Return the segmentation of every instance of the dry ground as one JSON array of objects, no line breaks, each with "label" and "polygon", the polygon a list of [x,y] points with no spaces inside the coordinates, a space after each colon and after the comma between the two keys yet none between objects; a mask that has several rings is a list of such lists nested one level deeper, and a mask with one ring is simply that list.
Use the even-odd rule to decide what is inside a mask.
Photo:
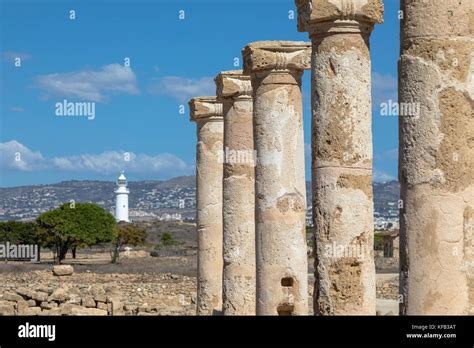
[{"label": "dry ground", "polygon": [[[149,235],[145,246],[132,250],[127,258],[123,253],[120,263],[111,265],[109,246],[99,246],[92,249],[83,249],[78,252],[76,259],[72,259],[70,253],[64,263],[73,264],[75,272],[73,276],[62,279],[52,276],[51,271],[53,265],[52,254],[46,250],[42,251],[40,263],[0,262],[0,293],[24,286],[52,288],[65,285],[85,288],[100,284],[107,287],[116,287],[117,291],[123,295],[123,302],[137,314],[146,315],[148,308],[157,308],[165,306],[167,302],[172,302],[172,314],[193,314],[197,265],[197,248],[195,234],[195,225],[187,223],[155,222],[147,222],[139,224],[148,231]],[[376,261],[377,267],[377,299],[396,300],[398,292],[398,259],[383,260],[378,257]],[[156,249],[164,232],[171,234],[176,245]],[[313,268],[313,259],[309,258],[308,267],[310,291],[312,296]],[[150,257],[150,251],[158,251],[158,257]],[[169,313],[166,311],[162,312],[153,310],[153,313]],[[179,308],[181,301],[187,305]]]}]

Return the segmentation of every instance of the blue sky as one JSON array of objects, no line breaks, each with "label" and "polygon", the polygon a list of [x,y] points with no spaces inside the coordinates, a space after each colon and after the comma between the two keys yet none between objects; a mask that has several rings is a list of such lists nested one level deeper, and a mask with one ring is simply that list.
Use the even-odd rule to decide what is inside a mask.
[{"label": "blue sky", "polygon": [[[129,180],[158,179],[194,174],[196,134],[194,124],[189,122],[187,100],[193,96],[215,94],[212,78],[220,71],[234,69],[234,58],[241,58],[240,50],[249,42],[263,40],[308,40],[307,33],[297,33],[296,19],[289,19],[289,11],[295,11],[294,0],[206,0],[48,1],[0,0],[1,8],[0,69],[0,187],[47,183],[76,179],[114,180],[122,169],[126,170]],[[371,38],[373,99],[374,179],[380,181],[397,178],[398,121],[396,117],[379,116],[379,104],[389,99],[396,100],[396,81],[399,40],[398,0],[385,0],[385,24],[376,26]],[[55,103],[64,101],[95,101],[95,119],[89,120],[85,117],[59,117],[55,115]],[[310,73],[306,72],[303,83],[305,143],[310,144]],[[307,155],[306,175],[310,179],[310,163]],[[19,56],[22,66],[15,66],[15,60]],[[70,10],[75,11],[75,20],[70,19]],[[185,114],[180,114],[180,105],[185,105]],[[127,56],[130,60],[130,67],[124,65]],[[180,11],[184,11],[184,19],[180,19]]]}]

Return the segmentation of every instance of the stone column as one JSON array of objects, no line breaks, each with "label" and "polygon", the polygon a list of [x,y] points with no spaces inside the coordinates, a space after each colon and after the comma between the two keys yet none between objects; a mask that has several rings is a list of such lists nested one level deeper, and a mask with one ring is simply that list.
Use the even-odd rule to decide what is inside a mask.
[{"label": "stone column", "polygon": [[216,101],[216,97],[200,97],[191,99],[189,103],[191,119],[197,123],[196,171],[197,223],[198,245],[197,303],[197,315],[204,315],[219,314],[222,310],[222,271],[223,267],[222,250],[223,237],[222,224],[222,193],[223,165],[220,159],[223,149],[223,127],[222,104]]},{"label": "stone column", "polygon": [[399,62],[399,100],[400,104],[399,127],[399,177],[403,207],[400,212],[401,222],[401,265],[400,292],[402,300],[399,313],[410,315],[474,315],[474,76],[474,2],[470,0],[452,0],[434,1],[402,0],[401,7],[403,18],[401,24],[401,56]]},{"label": "stone column", "polygon": [[301,77],[304,69],[309,69],[310,57],[310,44],[303,42],[266,41],[251,43],[243,49],[244,72],[251,75],[254,101],[254,141],[257,154],[257,162],[255,170],[256,220],[257,315],[299,315],[308,313],[307,289],[307,252],[305,226],[306,201],[302,112]]},{"label": "stone column", "polygon": [[218,100],[223,103],[224,131],[224,151],[222,159],[224,163],[223,194],[223,255],[224,259],[223,280],[223,315],[255,315],[255,284],[256,280],[255,259],[255,203],[254,156],[252,114],[253,106],[250,76],[244,75],[241,70],[221,72],[215,79],[216,83]]},{"label": "stone column", "polygon": [[375,315],[375,302],[376,294],[373,244],[374,236],[372,179],[371,90],[371,66],[369,46],[369,37],[375,23],[383,23],[383,3],[379,0],[348,0],[344,2],[332,0],[297,0],[298,14],[298,31],[308,31],[312,42],[312,107],[313,111],[312,154],[313,215],[315,230],[315,274],[314,311],[316,315]]}]

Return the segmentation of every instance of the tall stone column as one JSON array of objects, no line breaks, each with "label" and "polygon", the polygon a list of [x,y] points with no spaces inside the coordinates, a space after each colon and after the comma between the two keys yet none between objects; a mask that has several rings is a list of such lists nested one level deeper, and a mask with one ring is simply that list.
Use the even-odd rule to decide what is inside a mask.
[{"label": "tall stone column", "polygon": [[241,70],[221,72],[215,79],[216,83],[218,100],[223,104],[224,130],[224,151],[222,159],[224,163],[223,194],[223,255],[224,259],[223,280],[223,315],[255,315],[255,284],[256,280],[255,259],[255,205],[254,156],[252,114],[253,106],[250,76],[243,74]]},{"label": "tall stone column", "polygon": [[400,212],[401,222],[401,267],[400,288],[401,300],[400,313],[410,315],[474,315],[474,75],[474,2],[470,0],[451,0],[435,1],[401,0],[403,18],[401,24],[401,56],[399,62],[399,94],[400,110],[404,110],[404,114],[399,115],[399,177],[403,207]]},{"label": "tall stone column", "polygon": [[257,162],[255,170],[256,220],[257,315],[303,315],[308,313],[307,289],[307,252],[305,228],[306,195],[305,186],[304,149],[302,114],[301,77],[304,69],[309,69],[310,57],[310,44],[305,42],[266,41],[251,43],[243,49],[244,73],[251,75],[254,101],[254,141],[257,154]]},{"label": "tall stone column", "polygon": [[216,97],[200,97],[191,99],[189,103],[191,120],[197,122],[196,173],[197,218],[198,252],[197,297],[197,315],[204,315],[220,314],[222,310],[222,275],[223,263],[222,248],[223,238],[222,215],[222,193],[223,165],[220,158],[223,150],[223,127],[222,104],[216,101]]},{"label": "tall stone column", "polygon": [[349,0],[344,2],[331,0],[297,0],[298,14],[298,31],[308,31],[312,42],[312,107],[313,113],[312,150],[313,215],[315,230],[315,274],[314,311],[316,315],[375,315],[375,302],[376,294],[373,243],[374,237],[372,180],[371,89],[371,66],[369,46],[369,37],[375,23],[383,23],[383,3],[379,0]]}]

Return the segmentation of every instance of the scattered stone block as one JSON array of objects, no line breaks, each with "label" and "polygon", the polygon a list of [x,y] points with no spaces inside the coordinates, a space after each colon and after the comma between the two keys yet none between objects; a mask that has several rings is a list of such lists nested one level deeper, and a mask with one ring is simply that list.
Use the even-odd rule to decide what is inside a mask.
[{"label": "scattered stone block", "polygon": [[0,304],[0,316],[11,316],[15,315],[15,310],[14,305]]},{"label": "scattered stone block", "polygon": [[86,307],[87,308],[94,308],[96,307],[96,303],[92,297],[86,297],[82,299],[82,306]]},{"label": "scattered stone block", "polygon": [[43,286],[37,289],[36,290],[38,291],[48,293],[46,294],[50,295],[52,294],[54,289],[50,287],[47,287]]},{"label": "scattered stone block", "polygon": [[107,301],[107,296],[104,294],[97,294],[94,296],[94,300],[98,302],[101,302],[106,303]]},{"label": "scattered stone block", "polygon": [[30,307],[28,301],[22,300],[17,303],[17,311],[18,315],[22,315],[22,311],[23,312],[28,308]]},{"label": "scattered stone block", "polygon": [[96,308],[99,309],[108,311],[108,305],[105,303],[101,302],[97,302]]},{"label": "scattered stone block", "polygon": [[53,274],[56,276],[69,276],[73,274],[74,272],[74,270],[72,266],[70,265],[55,265],[53,268]]},{"label": "scattered stone block", "polygon": [[72,315],[83,316],[106,316],[108,315],[107,310],[105,310],[94,308],[89,308],[79,307],[77,308],[73,308],[72,311]]},{"label": "scattered stone block", "polygon": [[75,294],[70,294],[70,295],[69,299],[65,302],[67,303],[80,305],[81,303],[81,297]]},{"label": "scattered stone block", "polygon": [[54,308],[58,307],[58,304],[54,302],[47,302],[45,301],[41,303],[40,306],[43,309],[49,310]]},{"label": "scattered stone block", "polygon": [[33,291],[29,289],[25,288],[18,288],[16,291],[17,294],[21,296],[25,299],[30,299],[32,296]]},{"label": "scattered stone block", "polygon": [[[112,316],[113,315],[123,315],[124,313],[124,305],[120,298],[118,297],[108,297],[107,299],[109,303],[107,304],[111,307],[108,309]],[[137,307],[135,305],[133,309],[130,310],[135,311]]]},{"label": "scattered stone block", "polygon": [[41,308],[39,307],[29,307],[24,310],[24,312],[20,315],[29,316],[34,316],[39,315],[40,312],[41,314]]},{"label": "scattered stone block", "polygon": [[61,312],[59,308],[52,308],[54,309],[47,310],[43,310],[37,314],[40,316],[60,316],[61,314]]},{"label": "scattered stone block", "polygon": [[16,302],[13,302],[5,300],[0,300],[0,305],[11,305],[15,306]]},{"label": "scattered stone block", "polygon": [[23,298],[23,297],[15,293],[4,293],[3,295],[3,299],[9,301],[14,301],[16,302],[25,300]]},{"label": "scattered stone block", "polygon": [[61,315],[67,315],[65,316],[72,315],[73,315],[73,310],[75,310],[79,308],[81,308],[82,307],[76,304],[66,303],[63,304],[61,304],[59,308],[60,308]]},{"label": "scattered stone block", "polygon": [[64,288],[57,288],[57,289],[53,291],[49,298],[50,301],[67,302],[65,301],[69,300],[70,296],[66,289]]},{"label": "scattered stone block", "polygon": [[32,299],[39,302],[47,301],[49,294],[41,291],[37,291],[32,293]]}]

